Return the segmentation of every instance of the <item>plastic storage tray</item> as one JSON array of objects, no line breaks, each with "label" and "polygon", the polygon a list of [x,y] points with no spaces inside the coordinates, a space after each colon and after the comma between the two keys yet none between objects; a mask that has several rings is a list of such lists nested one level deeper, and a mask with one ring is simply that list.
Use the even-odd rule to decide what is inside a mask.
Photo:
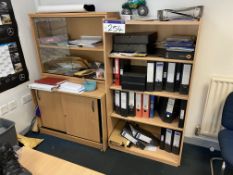
[{"label": "plastic storage tray", "polygon": [[18,144],[17,139],[16,131],[15,127],[15,123],[9,120],[4,119],[0,119],[0,144],[3,143],[9,143],[13,146],[17,145]]}]

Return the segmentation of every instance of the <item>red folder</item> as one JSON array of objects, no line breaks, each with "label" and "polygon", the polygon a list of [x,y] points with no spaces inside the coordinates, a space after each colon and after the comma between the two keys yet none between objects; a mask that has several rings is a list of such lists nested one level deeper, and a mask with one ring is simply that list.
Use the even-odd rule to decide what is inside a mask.
[{"label": "red folder", "polygon": [[149,118],[150,104],[150,96],[146,94],[144,94],[143,97],[143,117]]},{"label": "red folder", "polygon": [[143,115],[142,102],[143,104],[142,98],[143,98],[141,93],[136,93],[136,116],[138,117],[142,117]]},{"label": "red folder", "polygon": [[37,83],[45,84],[50,85],[54,85],[55,86],[59,85],[65,81],[67,79],[52,77],[47,77],[34,81]]},{"label": "red folder", "polygon": [[119,58],[115,58],[114,61],[114,83],[116,86],[120,86],[120,59]]}]

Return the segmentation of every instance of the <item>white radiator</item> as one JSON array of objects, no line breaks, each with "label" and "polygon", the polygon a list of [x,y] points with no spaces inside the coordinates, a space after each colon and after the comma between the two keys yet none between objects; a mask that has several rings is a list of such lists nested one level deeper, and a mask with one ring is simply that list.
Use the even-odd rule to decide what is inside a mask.
[{"label": "white radiator", "polygon": [[225,101],[229,93],[233,91],[233,79],[215,77],[213,78],[212,78],[210,86],[208,92],[202,121],[200,130],[200,134],[203,135],[213,137],[217,137],[218,133],[219,132],[221,128],[221,124],[222,112]]}]

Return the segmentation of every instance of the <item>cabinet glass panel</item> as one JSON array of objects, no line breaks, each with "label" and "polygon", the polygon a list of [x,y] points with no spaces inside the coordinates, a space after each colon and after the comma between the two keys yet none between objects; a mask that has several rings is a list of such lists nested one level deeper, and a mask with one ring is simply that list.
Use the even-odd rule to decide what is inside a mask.
[{"label": "cabinet glass panel", "polygon": [[[34,23],[36,30],[37,43],[39,47],[39,55],[41,60],[42,68],[43,73],[60,74],[58,75],[76,76],[80,77],[85,76],[85,78],[96,78],[97,73],[96,74],[96,70],[102,69],[103,55],[101,48],[102,48],[102,18],[49,18],[46,17],[42,18],[35,18]],[[102,75],[103,77],[103,70]]]}]

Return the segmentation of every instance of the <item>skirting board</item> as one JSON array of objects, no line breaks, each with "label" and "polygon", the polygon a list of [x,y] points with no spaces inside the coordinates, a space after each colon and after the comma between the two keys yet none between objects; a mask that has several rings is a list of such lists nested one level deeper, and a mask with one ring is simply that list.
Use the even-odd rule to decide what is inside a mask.
[{"label": "skirting board", "polygon": [[218,140],[210,138],[203,136],[195,136],[191,137],[185,137],[184,142],[187,143],[194,145],[203,147],[211,149],[218,150],[218,151],[220,150],[218,142]]}]

